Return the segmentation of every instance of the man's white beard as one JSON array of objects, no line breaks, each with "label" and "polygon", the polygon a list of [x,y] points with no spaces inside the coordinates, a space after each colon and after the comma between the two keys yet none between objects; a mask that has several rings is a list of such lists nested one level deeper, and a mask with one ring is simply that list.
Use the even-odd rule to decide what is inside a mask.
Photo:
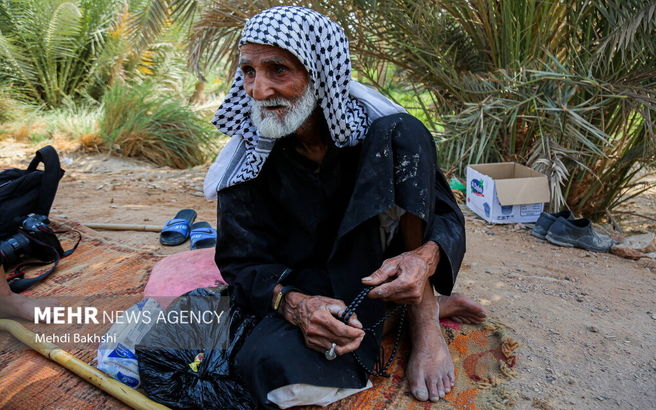
[{"label": "man's white beard", "polygon": [[[291,134],[297,130],[308,118],[312,113],[316,107],[317,99],[314,93],[312,84],[308,83],[304,92],[296,101],[291,101],[280,97],[262,101],[252,100],[251,115],[251,119],[258,131],[260,136],[271,138],[280,138]],[[262,107],[278,106],[277,105],[288,107],[286,112],[281,119],[277,113],[268,111]]]}]

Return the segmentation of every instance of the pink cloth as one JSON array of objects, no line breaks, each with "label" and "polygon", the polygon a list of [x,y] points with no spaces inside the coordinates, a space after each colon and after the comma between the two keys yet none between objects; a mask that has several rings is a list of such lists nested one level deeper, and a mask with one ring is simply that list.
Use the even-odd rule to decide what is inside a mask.
[{"label": "pink cloth", "polygon": [[198,288],[219,286],[225,284],[214,261],[214,248],[198,250],[187,251],[165,257],[154,266],[144,290],[144,297],[153,297],[164,309],[174,298]]},{"label": "pink cloth", "polygon": [[457,331],[459,331],[461,328],[461,324],[458,323],[450,320],[451,319],[440,319],[439,321],[442,326],[445,326]]}]

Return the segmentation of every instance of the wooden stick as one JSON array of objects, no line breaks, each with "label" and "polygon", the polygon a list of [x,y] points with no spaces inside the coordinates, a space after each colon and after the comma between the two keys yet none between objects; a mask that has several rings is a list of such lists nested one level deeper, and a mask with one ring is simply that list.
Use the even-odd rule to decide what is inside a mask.
[{"label": "wooden stick", "polygon": [[89,228],[99,230],[126,231],[136,231],[157,232],[161,232],[163,226],[150,225],[128,224],[97,223],[84,223],[83,225]]},{"label": "wooden stick", "polygon": [[14,320],[0,319],[0,330],[7,331],[24,344],[35,350],[45,357],[63,366],[83,379],[111,395],[122,402],[131,407],[137,409],[145,409],[162,410],[169,408],[153,401],[139,392],[115,380],[104,373],[76,358],[69,353],[50,343],[41,343],[36,341],[36,335]]}]

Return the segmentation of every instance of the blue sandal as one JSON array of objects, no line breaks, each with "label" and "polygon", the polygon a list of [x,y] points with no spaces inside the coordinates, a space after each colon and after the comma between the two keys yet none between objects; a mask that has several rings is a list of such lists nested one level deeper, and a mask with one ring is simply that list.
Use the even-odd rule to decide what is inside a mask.
[{"label": "blue sandal", "polygon": [[210,248],[214,247],[216,244],[216,239],[217,233],[215,229],[207,222],[198,222],[191,225],[191,232],[190,236],[191,246],[191,250]]},{"label": "blue sandal", "polygon": [[163,228],[160,235],[160,244],[168,246],[174,246],[179,245],[185,242],[189,236],[190,232],[190,226],[196,218],[197,214],[193,209],[182,209],[177,213],[175,217],[167,222]]}]

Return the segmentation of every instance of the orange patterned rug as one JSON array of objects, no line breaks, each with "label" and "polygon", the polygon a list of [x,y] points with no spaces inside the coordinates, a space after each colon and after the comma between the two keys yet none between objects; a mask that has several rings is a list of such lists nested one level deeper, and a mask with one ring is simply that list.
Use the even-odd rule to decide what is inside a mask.
[{"label": "orange patterned rug", "polygon": [[[516,342],[508,336],[503,325],[489,320],[484,326],[460,325],[446,321],[443,327],[456,370],[456,388],[439,403],[421,403],[414,400],[409,392],[404,374],[404,370],[408,354],[408,343],[402,343],[397,359],[389,370],[391,378],[374,378],[374,387],[357,395],[345,399],[330,406],[330,410],[345,409],[403,409],[454,408],[458,409],[505,408],[512,406],[515,394],[504,386],[504,382],[514,376]],[[24,294],[39,297],[46,296],[73,295],[98,301],[107,309],[125,309],[140,300],[151,268],[161,258],[148,253],[140,252],[100,238],[96,232],[73,223],[67,223],[61,228],[74,228],[83,233],[83,239],[75,253],[62,261],[56,272],[48,279]],[[0,408],[22,409],[61,408],[92,409],[125,408],[120,402],[35,352],[25,349],[8,334],[0,331]],[[96,344],[83,349],[59,345],[87,363],[94,364]],[[27,323],[27,327],[38,333],[40,326]],[[70,246],[71,236],[65,236],[64,247]],[[392,340],[386,340],[387,346],[387,351]],[[108,329],[100,329],[94,329],[102,333]],[[72,324],[67,330],[76,330]]]},{"label": "orange patterned rug", "polygon": [[[348,409],[402,409],[406,410],[423,409],[502,409],[511,407],[515,401],[515,394],[504,386],[504,382],[515,376],[515,351],[519,345],[507,334],[505,326],[489,319],[483,326],[462,325],[449,321],[442,321],[442,329],[454,362],[456,377],[456,387],[438,403],[416,401],[411,395],[405,375],[405,369],[409,355],[409,340],[403,340],[397,358],[389,369],[390,378],[375,378],[373,387],[358,394],[342,400],[328,407],[329,410]],[[385,351],[389,352],[393,341],[392,337],[387,337],[384,341]]]},{"label": "orange patterned rug", "polygon": [[[73,304],[83,299],[94,300],[94,306],[102,306],[107,309],[125,309],[140,300],[151,268],[160,258],[151,254],[138,252],[102,238],[94,231],[73,223],[67,223],[56,227],[63,229],[76,229],[82,233],[82,240],[76,251],[70,256],[62,260],[56,271],[49,278],[22,294],[27,296],[56,298],[59,303],[66,305],[68,300]],[[27,349],[7,333],[0,331],[0,409],[15,409],[69,408],[86,409],[125,408],[120,402],[76,376],[57,364],[50,361],[33,351]],[[84,362],[94,364],[97,345],[74,349],[58,344]],[[65,234],[62,241],[63,248],[67,249],[72,245],[73,235]],[[45,330],[41,324],[22,323],[28,328],[38,333]],[[75,325],[66,325],[57,331],[75,331]],[[93,329],[103,334],[110,325],[102,329]]]}]

